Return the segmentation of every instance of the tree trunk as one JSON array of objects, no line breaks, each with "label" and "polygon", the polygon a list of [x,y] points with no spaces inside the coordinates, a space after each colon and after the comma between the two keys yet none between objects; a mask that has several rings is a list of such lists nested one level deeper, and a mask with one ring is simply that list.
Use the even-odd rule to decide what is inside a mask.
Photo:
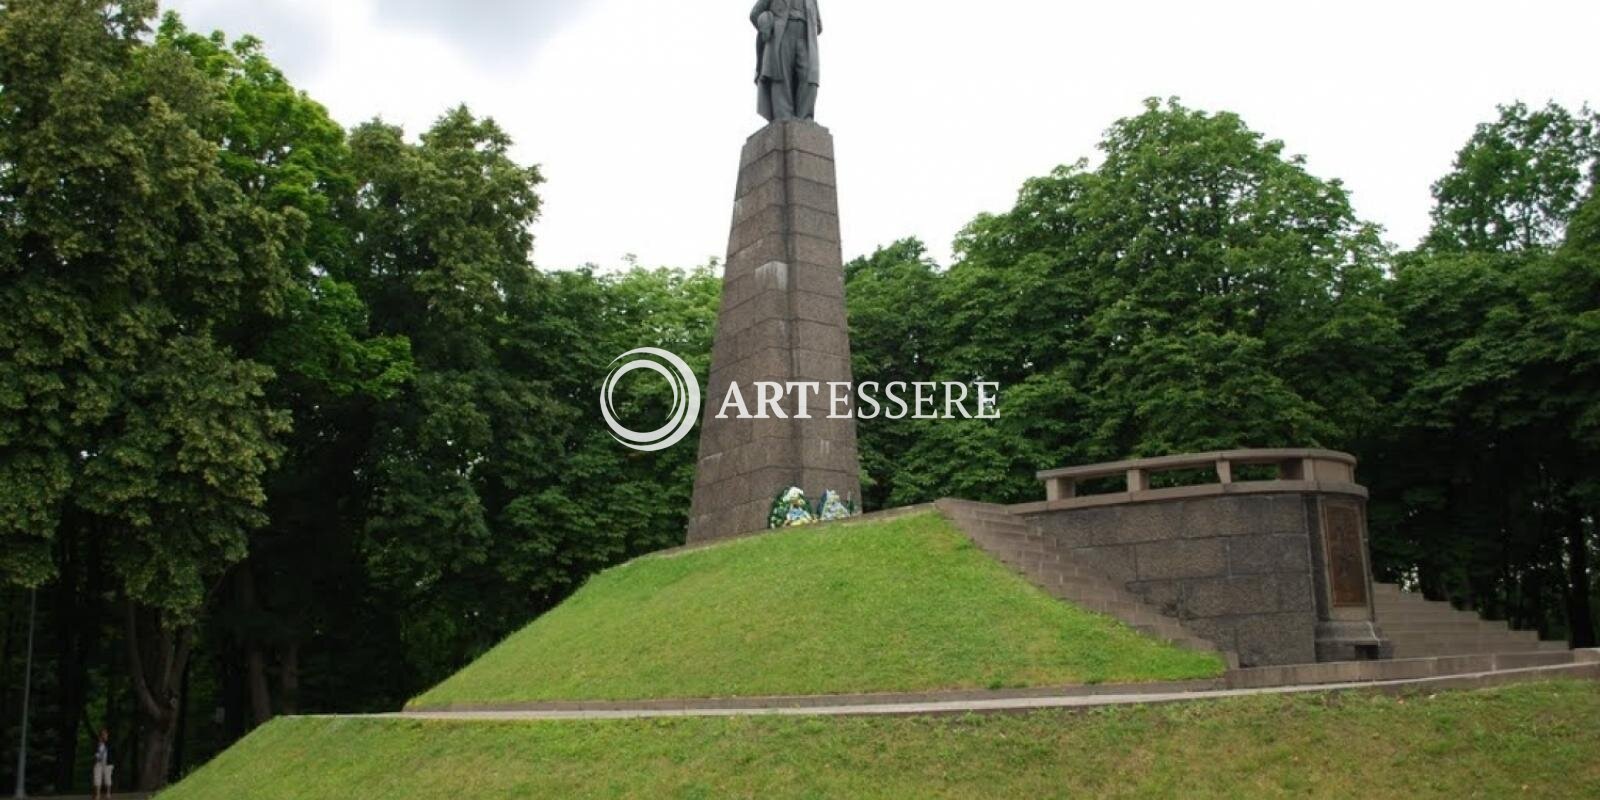
[{"label": "tree trunk", "polygon": [[249,706],[247,682],[243,675],[242,662],[236,647],[227,646],[225,657],[216,660],[223,713],[223,742],[228,743],[236,742],[248,732]]},{"label": "tree trunk", "polygon": [[140,790],[153,792],[165,786],[168,778],[180,711],[179,693],[182,675],[187,665],[191,650],[191,635],[187,629],[175,631],[163,625],[158,611],[137,609],[132,600],[125,602],[130,675],[138,705],[141,727],[138,784]]},{"label": "tree trunk", "polygon": [[257,642],[251,642],[246,645],[247,659],[247,680],[254,722],[257,727],[269,721],[273,717],[271,704],[270,689],[266,672],[266,662],[265,655]]},{"label": "tree trunk", "polygon": [[80,732],[79,722],[85,702],[85,686],[87,675],[87,666],[82,645],[85,636],[81,631],[83,620],[71,591],[57,591],[57,606],[56,621],[59,652],[56,665],[58,697],[57,704],[55,785],[63,790],[69,787],[76,776],[75,761]]},{"label": "tree trunk", "polygon": [[[58,711],[55,785],[62,790],[68,790],[79,776],[76,760],[87,702],[89,661],[99,646],[100,631],[99,602],[102,573],[98,567],[97,537],[76,535],[80,529],[64,524],[61,529],[55,616],[59,654],[57,662]],[[87,538],[88,546],[79,544]]]},{"label": "tree trunk", "polygon": [[[12,720],[16,720],[20,714],[20,691],[13,691],[13,687],[21,687],[23,666],[16,653],[22,646],[18,641],[17,627],[19,616],[23,625],[27,624],[26,616],[28,590],[18,587],[15,592],[7,591],[4,606],[6,612],[3,633],[0,633],[0,685],[6,686],[6,690],[0,693],[0,724],[0,730],[8,730]],[[0,750],[14,757],[15,753],[9,746],[12,742],[7,742]],[[17,609],[18,602],[8,595],[20,595],[22,610]]]},{"label": "tree trunk", "polygon": [[187,758],[187,745],[189,737],[190,698],[191,698],[190,665],[186,665],[182,673],[177,726],[177,731],[175,736],[174,753],[171,759],[173,766],[171,773],[180,776],[186,774]]},{"label": "tree trunk", "polygon": [[159,721],[146,719],[147,727],[142,731],[140,739],[140,754],[138,787],[141,791],[154,792],[164,787],[170,764],[175,732],[176,715],[172,714]]},{"label": "tree trunk", "polygon": [[298,642],[291,642],[285,646],[281,666],[280,704],[284,714],[292,715],[298,713],[298,699],[300,683],[299,669],[300,663],[300,646]]},{"label": "tree trunk", "polygon": [[1578,648],[1590,648],[1595,646],[1596,641],[1592,599],[1592,583],[1589,564],[1589,532],[1581,513],[1574,513],[1568,523],[1567,542],[1569,575],[1568,616],[1572,647]]},{"label": "tree trunk", "polygon": [[[250,629],[247,625],[243,630],[246,659],[246,677],[255,726],[259,726],[269,722],[273,715],[270,687],[267,673],[266,656],[261,642],[251,635]],[[239,565],[234,574],[236,596],[243,616],[247,620],[254,619],[260,612],[254,574],[248,561]]]}]

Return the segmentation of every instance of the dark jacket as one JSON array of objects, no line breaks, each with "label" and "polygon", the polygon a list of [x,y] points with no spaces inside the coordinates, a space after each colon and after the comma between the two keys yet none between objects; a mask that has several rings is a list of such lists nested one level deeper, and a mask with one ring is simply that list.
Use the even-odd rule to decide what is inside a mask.
[{"label": "dark jacket", "polygon": [[807,78],[809,83],[820,84],[820,63],[817,38],[822,31],[822,22],[816,0],[757,0],[751,15],[751,20],[758,30],[757,50],[758,54],[757,80],[765,79],[782,82],[788,79],[783,73],[783,65],[778,63],[778,43],[782,41],[790,18],[791,7],[803,3],[808,25],[809,50],[810,56]]}]

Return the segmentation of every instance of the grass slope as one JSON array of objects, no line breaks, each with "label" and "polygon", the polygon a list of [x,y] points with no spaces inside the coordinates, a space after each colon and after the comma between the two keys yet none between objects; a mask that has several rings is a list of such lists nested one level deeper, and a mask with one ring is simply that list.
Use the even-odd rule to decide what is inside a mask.
[{"label": "grass slope", "polygon": [[1028,584],[976,548],[942,516],[930,513],[901,519],[771,534],[671,556],[641,559],[596,576],[573,597],[412,703],[411,708],[549,700],[615,700],[1007,687],[1185,679],[1219,675],[1224,665],[1215,655],[1184,651],[1143,636],[1117,621],[1061,603]]},{"label": "grass slope", "polygon": [[1543,797],[1596,797],[1600,780],[1600,684],[1563,682],[1403,698],[1368,695],[1266,696],[1170,706],[955,718],[757,718],[587,722],[458,723],[388,720],[280,719],[265,726],[159,799],[307,800],[556,797],[712,798],[721,797],[977,798],[982,797]]}]

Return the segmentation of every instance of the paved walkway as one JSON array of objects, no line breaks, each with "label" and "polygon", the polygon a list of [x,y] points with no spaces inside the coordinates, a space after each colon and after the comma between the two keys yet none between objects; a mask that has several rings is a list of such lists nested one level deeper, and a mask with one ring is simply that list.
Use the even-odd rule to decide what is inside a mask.
[{"label": "paved walkway", "polygon": [[1020,712],[1214,700],[1235,697],[1355,691],[1406,692],[1489,687],[1510,683],[1569,678],[1600,679],[1600,663],[1577,663],[1401,680],[1286,686],[1246,689],[1215,689],[1190,691],[1105,693],[1028,697],[1003,697],[942,702],[916,702],[727,708],[726,701],[685,701],[682,708],[639,707],[634,709],[425,711],[369,715],[337,715],[341,717],[463,721],[598,720],[676,717],[802,716],[917,715]]},{"label": "paved walkway", "polygon": [[[29,800],[92,800],[92,795],[74,795],[70,796],[52,795],[28,795]],[[137,792],[128,792],[116,791],[112,796],[113,800],[149,800],[153,795]]]}]

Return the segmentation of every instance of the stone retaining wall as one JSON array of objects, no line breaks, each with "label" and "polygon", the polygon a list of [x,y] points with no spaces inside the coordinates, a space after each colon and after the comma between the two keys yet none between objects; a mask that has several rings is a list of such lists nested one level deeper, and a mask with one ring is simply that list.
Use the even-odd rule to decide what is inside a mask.
[{"label": "stone retaining wall", "polygon": [[1313,551],[1317,496],[1289,493],[1226,495],[1171,501],[1028,512],[1026,516],[1033,528],[1091,566],[1105,573],[1165,612],[1177,616],[1188,630],[1238,654],[1243,667],[1317,662],[1316,640],[1317,614]]}]

